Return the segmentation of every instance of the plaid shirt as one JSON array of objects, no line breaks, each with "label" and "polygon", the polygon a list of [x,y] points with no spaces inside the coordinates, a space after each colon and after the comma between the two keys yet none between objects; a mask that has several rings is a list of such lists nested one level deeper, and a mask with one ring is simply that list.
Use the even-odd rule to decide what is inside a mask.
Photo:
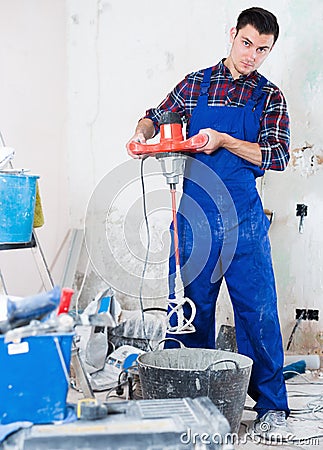
[{"label": "plaid shirt", "polygon": [[[268,94],[260,121],[260,129],[258,140],[262,154],[262,163],[261,168],[280,171],[285,169],[289,160],[289,143],[290,139],[289,120],[285,98],[280,90],[272,83],[268,81],[262,90]],[[234,80],[229,69],[221,62],[212,68],[211,82],[208,101],[209,106],[227,106],[238,107],[245,106],[261,76],[257,71]],[[203,70],[187,75],[167,96],[158,107],[147,110],[145,116],[153,121],[156,133],[159,131],[158,123],[162,112],[166,110],[178,112],[186,122],[189,122],[193,110],[197,104],[201,83],[203,79]]]}]

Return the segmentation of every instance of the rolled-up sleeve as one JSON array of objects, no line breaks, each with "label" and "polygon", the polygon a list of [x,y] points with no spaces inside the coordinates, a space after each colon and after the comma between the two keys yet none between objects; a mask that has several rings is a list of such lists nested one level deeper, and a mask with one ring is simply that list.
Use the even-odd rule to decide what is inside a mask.
[{"label": "rolled-up sleeve", "polygon": [[277,87],[268,97],[263,116],[261,120],[261,128],[258,141],[262,154],[262,163],[261,168],[279,171],[286,169],[290,156],[289,152],[290,140],[290,134],[289,119],[286,101],[280,90]]}]

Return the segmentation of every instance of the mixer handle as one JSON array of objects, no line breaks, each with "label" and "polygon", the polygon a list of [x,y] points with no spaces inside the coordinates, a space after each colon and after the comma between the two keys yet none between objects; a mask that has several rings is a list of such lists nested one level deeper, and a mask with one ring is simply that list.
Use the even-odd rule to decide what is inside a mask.
[{"label": "mixer handle", "polygon": [[127,148],[129,152],[134,155],[155,155],[159,153],[180,152],[199,152],[201,148],[207,144],[209,139],[208,135],[203,133],[199,133],[186,140],[179,141],[175,140],[168,139],[155,144],[140,143],[136,141],[132,141],[127,144]]}]

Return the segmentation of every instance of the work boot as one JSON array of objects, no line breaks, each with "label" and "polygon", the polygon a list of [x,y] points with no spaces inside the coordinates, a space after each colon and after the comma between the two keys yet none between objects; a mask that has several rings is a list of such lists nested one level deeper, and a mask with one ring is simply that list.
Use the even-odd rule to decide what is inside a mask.
[{"label": "work boot", "polygon": [[268,441],[272,444],[278,444],[285,443],[289,441],[292,442],[295,437],[288,425],[287,422],[286,416],[284,411],[270,410],[262,416],[257,418],[254,423],[252,433],[255,436],[262,437],[267,443]]}]

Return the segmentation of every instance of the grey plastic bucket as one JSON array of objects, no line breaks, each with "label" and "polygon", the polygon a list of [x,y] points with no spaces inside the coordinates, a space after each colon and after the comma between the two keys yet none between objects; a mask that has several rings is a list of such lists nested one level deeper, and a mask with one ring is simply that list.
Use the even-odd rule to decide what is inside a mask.
[{"label": "grey plastic bucket", "polygon": [[218,350],[194,348],[181,348],[152,351],[138,356],[138,367],[143,399],[183,398],[187,397],[194,398],[202,396],[208,396],[230,423],[232,433],[238,432],[245,402],[253,361],[246,356],[230,352]]}]

